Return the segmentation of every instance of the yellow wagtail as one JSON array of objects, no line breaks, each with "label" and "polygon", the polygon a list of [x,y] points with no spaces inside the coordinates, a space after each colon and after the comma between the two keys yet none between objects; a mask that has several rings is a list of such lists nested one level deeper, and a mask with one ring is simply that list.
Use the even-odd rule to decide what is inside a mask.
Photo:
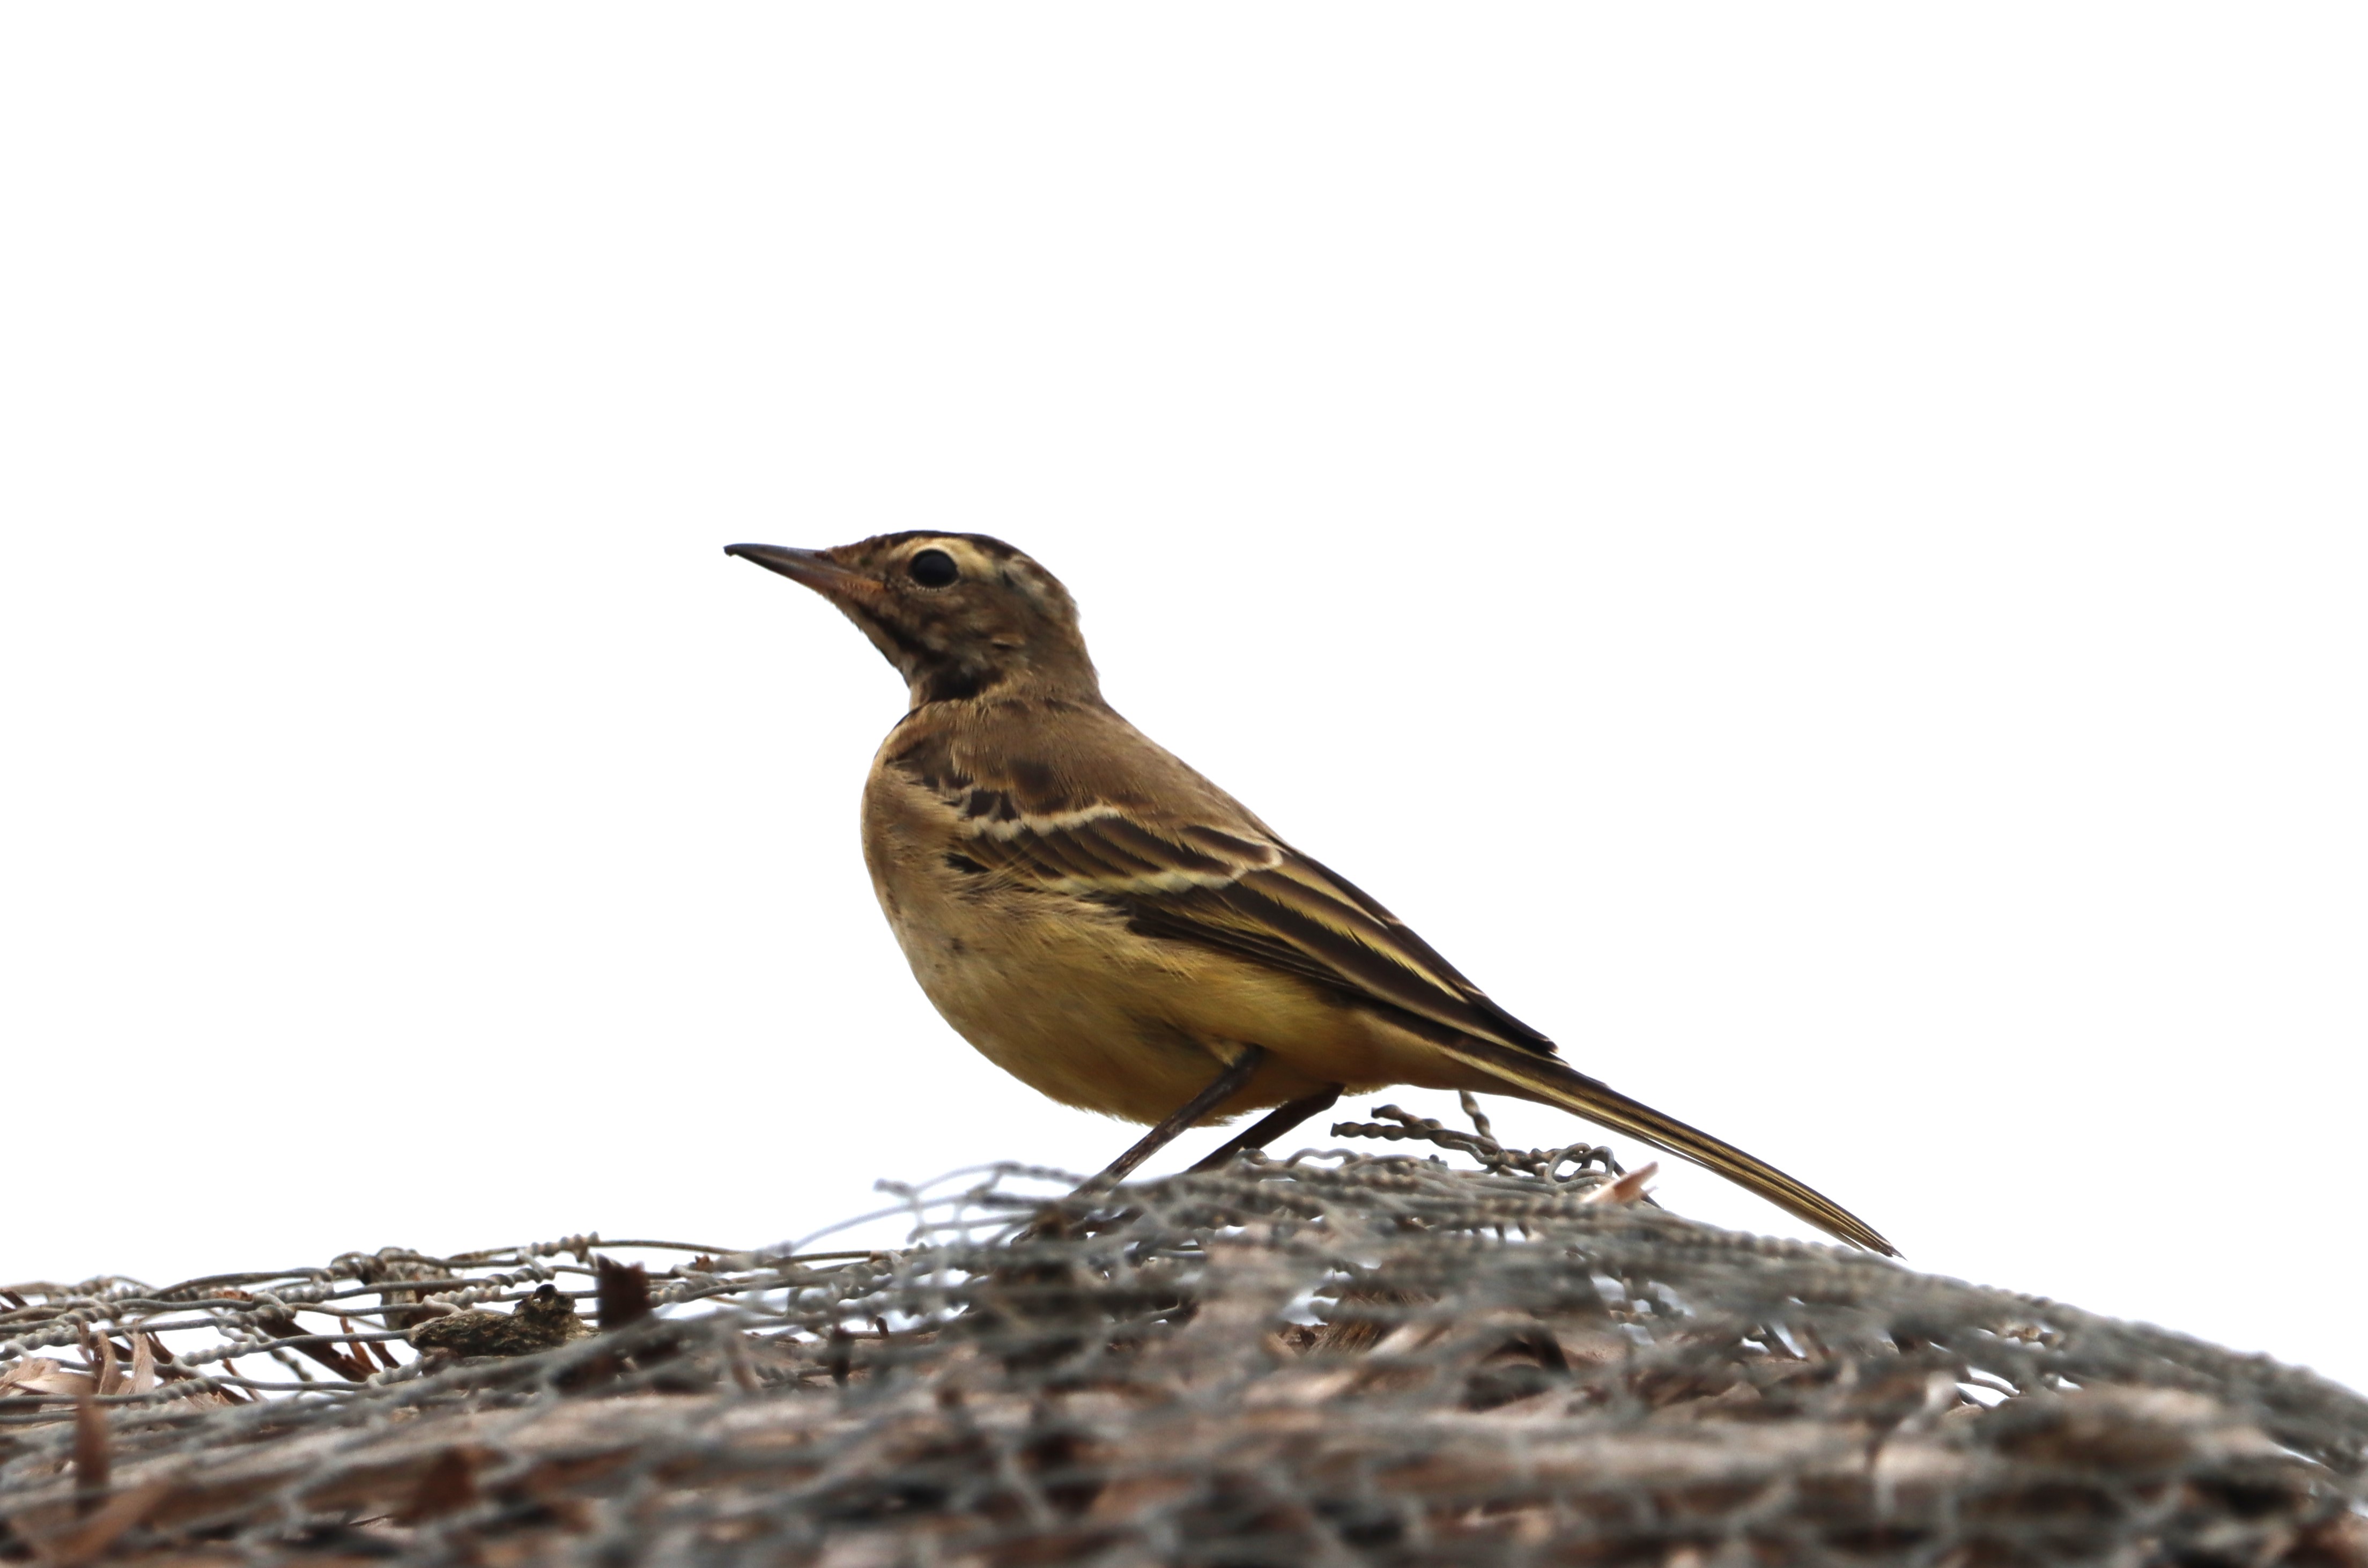
[{"label": "yellow wagtail", "polygon": [[1263,1108],[1277,1108],[1194,1168],[1206,1168],[1274,1138],[1350,1093],[1394,1085],[1495,1092],[1556,1106],[1715,1170],[1836,1237],[1884,1254],[1895,1249],[1852,1213],[1764,1162],[1571,1069],[1546,1037],[1508,1014],[1378,903],[1287,843],[1243,805],[1133,727],[1103,700],[1070,595],[1052,574],[1009,544],[980,535],[905,531],[821,551],[739,543],[726,551],[811,587],[844,611],[908,681],[912,706],[876,754],[862,799],[863,849],[879,900],[921,986],[948,1022],[994,1062],[1058,1101],[1154,1127],[1102,1175],[1114,1181],[1188,1127]]}]

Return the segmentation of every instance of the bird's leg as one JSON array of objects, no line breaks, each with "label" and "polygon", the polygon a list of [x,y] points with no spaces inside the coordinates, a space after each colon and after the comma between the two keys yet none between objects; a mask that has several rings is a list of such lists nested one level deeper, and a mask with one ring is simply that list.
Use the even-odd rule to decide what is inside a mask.
[{"label": "bird's leg", "polygon": [[1333,1107],[1342,1094],[1343,1086],[1336,1085],[1312,1095],[1284,1104],[1189,1168],[1193,1173],[1219,1168],[1247,1149],[1261,1147],[1315,1115]]},{"label": "bird's leg", "polygon": [[1208,1085],[1184,1106],[1152,1128],[1134,1144],[1080,1190],[1090,1190],[1120,1182],[1140,1165],[1247,1083],[1268,1053],[1262,1047],[1249,1046]]}]

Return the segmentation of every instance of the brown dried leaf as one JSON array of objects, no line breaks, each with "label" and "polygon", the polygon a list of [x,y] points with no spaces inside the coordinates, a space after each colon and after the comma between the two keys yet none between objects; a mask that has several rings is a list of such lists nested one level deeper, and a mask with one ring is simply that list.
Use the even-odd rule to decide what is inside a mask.
[{"label": "brown dried leaf", "polygon": [[462,1447],[447,1448],[429,1464],[399,1517],[405,1523],[417,1523],[463,1510],[478,1502],[479,1493],[474,1480],[475,1458]]},{"label": "brown dried leaf", "polygon": [[77,1493],[76,1512],[86,1515],[97,1509],[112,1480],[109,1435],[106,1419],[89,1393],[76,1398],[72,1460]]},{"label": "brown dried leaf", "polygon": [[125,1381],[120,1369],[117,1348],[109,1333],[97,1335],[97,1392],[104,1395],[112,1395],[123,1392]]},{"label": "brown dried leaf", "polygon": [[47,1358],[28,1358],[0,1370],[0,1395],[15,1394],[43,1398],[71,1398],[95,1392],[92,1375]]},{"label": "brown dried leaf", "polygon": [[654,1312],[645,1267],[640,1265],[624,1265],[604,1256],[595,1256],[594,1264],[597,1284],[598,1323],[600,1332],[615,1332],[648,1317]]},{"label": "brown dried leaf", "polygon": [[1623,1175],[1613,1181],[1600,1185],[1585,1194],[1578,1201],[1583,1204],[1627,1204],[1638,1201],[1645,1196],[1648,1184],[1657,1173],[1659,1167],[1656,1160]]},{"label": "brown dried leaf", "polygon": [[175,1490],[176,1481],[169,1477],[154,1478],[116,1496],[83,1522],[62,1535],[32,1542],[46,1568],[78,1568],[101,1557],[124,1532],[140,1523]]}]

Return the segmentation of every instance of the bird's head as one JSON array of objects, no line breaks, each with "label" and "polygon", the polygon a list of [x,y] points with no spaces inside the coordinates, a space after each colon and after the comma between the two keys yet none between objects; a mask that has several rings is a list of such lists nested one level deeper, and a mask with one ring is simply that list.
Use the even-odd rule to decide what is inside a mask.
[{"label": "bird's head", "polygon": [[1098,699],[1098,680],[1078,629],[1076,605],[1059,581],[1028,556],[1000,540],[980,535],[905,531],[818,551],[759,544],[730,544],[725,551],[814,589],[853,620],[906,679],[915,705],[1024,689]]}]

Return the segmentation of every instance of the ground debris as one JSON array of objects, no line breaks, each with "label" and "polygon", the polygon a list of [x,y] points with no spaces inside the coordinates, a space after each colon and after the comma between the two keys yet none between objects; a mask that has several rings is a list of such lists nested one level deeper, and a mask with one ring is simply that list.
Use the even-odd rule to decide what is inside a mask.
[{"label": "ground debris", "polygon": [[406,1337],[415,1347],[426,1351],[445,1351],[460,1357],[517,1357],[549,1349],[591,1334],[592,1327],[575,1313],[572,1301],[546,1282],[507,1314],[473,1309],[428,1319],[409,1330]]},{"label": "ground debris", "polygon": [[[125,1280],[18,1288],[0,1331],[0,1562],[666,1563],[924,1564],[2238,1564],[2368,1568],[2368,1403],[2308,1373],[2044,1301],[1924,1277],[1872,1256],[1712,1231],[1606,1190],[1618,1177],[1564,1150],[1509,1156],[1461,1132],[1427,1140],[1482,1163],[1342,1155],[1262,1160],[1064,1201],[1019,1197],[1017,1166],[953,1194],[914,1196],[916,1233],[900,1250],[791,1256],[682,1244],[671,1267],[644,1274],[605,1255],[666,1244],[586,1237],[439,1259],[390,1249],[286,1274],[229,1276],[158,1292]],[[295,1382],[233,1374],[233,1353],[291,1368]],[[600,1333],[573,1310],[576,1296],[600,1302]]]}]

